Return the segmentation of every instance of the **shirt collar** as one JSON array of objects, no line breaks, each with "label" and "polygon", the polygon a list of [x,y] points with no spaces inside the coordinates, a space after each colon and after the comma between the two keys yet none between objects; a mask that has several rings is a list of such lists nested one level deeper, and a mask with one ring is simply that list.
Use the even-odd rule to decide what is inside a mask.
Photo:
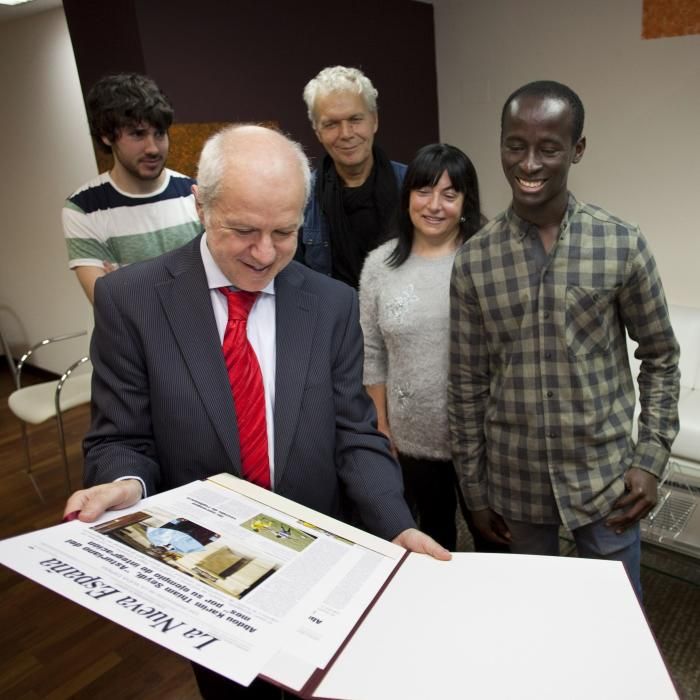
[{"label": "shirt collar", "polygon": [[[232,287],[236,289],[227,278],[221,270],[213,258],[206,242],[207,237],[206,231],[200,240],[200,251],[207,280],[209,290],[217,289],[221,287]],[[275,294],[274,278],[262,291],[262,293],[269,294]]]},{"label": "shirt collar", "polygon": [[[528,233],[533,225],[532,223],[525,220],[516,214],[511,203],[505,213],[505,217],[510,227],[511,233],[521,241]],[[573,194],[569,191],[567,208],[560,224],[559,230],[562,232],[568,227],[569,221],[577,209],[579,204]]]}]

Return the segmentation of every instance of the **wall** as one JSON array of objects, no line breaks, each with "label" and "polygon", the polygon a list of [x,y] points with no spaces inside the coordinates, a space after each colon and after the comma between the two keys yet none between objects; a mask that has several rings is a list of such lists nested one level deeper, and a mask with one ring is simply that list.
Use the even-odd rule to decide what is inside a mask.
[{"label": "wall", "polygon": [[[380,126],[377,141],[393,159],[409,160],[420,145],[438,139],[437,95],[432,5],[408,0],[358,0],[338,5],[309,0],[268,0],[259,3],[200,0],[194,5],[188,0],[112,0],[100,3],[89,0],[63,0],[83,90],[87,90],[102,73],[133,69],[151,75],[173,102],[177,122],[242,121],[275,121],[305,146],[312,157],[323,153],[310,127],[302,97],[303,87],[322,67],[343,63],[363,68],[379,90]],[[105,25],[112,29],[106,37],[99,29]]]},{"label": "wall", "polygon": [[[0,209],[3,213],[0,264],[0,326],[15,352],[20,351],[43,337],[92,327],[92,312],[73,272],[69,271],[60,218],[64,198],[81,183],[97,173],[73,55],[63,12],[61,8],[0,24],[0,92],[4,106],[0,112],[0,152],[2,156],[3,177],[0,189]],[[60,344],[37,354],[37,365],[58,373],[88,350],[86,337]]]},{"label": "wall", "polygon": [[[700,147],[695,133],[700,122],[700,36],[641,41],[641,0],[591,1],[535,0],[525,5],[508,0],[434,0],[441,138],[465,149],[474,159],[481,178],[486,214],[495,215],[510,199],[498,158],[498,121],[503,100],[512,90],[528,80],[546,77],[570,83],[581,95],[587,108],[588,148],[582,163],[571,170],[571,185],[576,194],[641,224],[656,253],[671,302],[700,306],[700,237],[694,230],[696,218],[691,215],[700,182]],[[0,325],[16,349],[45,335],[90,327],[92,312],[67,264],[59,215],[64,197],[96,172],[76,68],[63,13],[60,9],[0,24],[0,87],[4,105],[0,113],[0,150],[5,174],[0,192],[3,222],[0,262]],[[167,90],[175,89],[180,120],[199,120],[195,86],[189,96],[177,91],[175,77],[186,58],[191,83],[244,80],[229,91],[242,110],[224,118],[267,118],[300,119],[292,129],[312,143],[299,93],[304,80],[321,65],[344,61],[364,65],[381,88],[380,142],[406,141],[395,157],[408,158],[413,147],[432,139],[430,123],[413,120],[417,106],[434,109],[435,71],[431,60],[414,56],[417,39],[405,40],[382,60],[382,38],[353,6],[330,38],[322,45],[314,40],[322,23],[335,17],[306,11],[307,33],[296,30],[284,41],[274,32],[257,36],[248,24],[248,44],[240,33],[228,44],[235,61],[204,67],[188,33],[188,50],[177,48]],[[39,365],[58,371],[88,348],[84,338],[60,349],[55,360],[39,357]],[[413,22],[430,21],[429,5],[404,1]],[[255,107],[257,93],[278,95],[277,109]],[[263,53],[272,53],[277,69],[264,74],[257,66]],[[93,46],[103,46],[112,33],[94,31]],[[381,27],[383,35],[399,36],[396,22]],[[86,20],[95,27],[107,27],[96,14]],[[144,23],[154,32],[157,7]],[[295,66],[295,80],[285,76],[285,63]],[[95,13],[111,3],[89,3]],[[353,57],[350,39],[361,39]],[[165,22],[163,35],[177,36]],[[423,36],[421,50],[434,45]],[[135,42],[141,34],[124,30]],[[372,53],[371,71],[363,57]],[[146,59],[131,53],[138,66]],[[379,19],[389,21],[386,8]],[[124,0],[113,4],[123,10]]]},{"label": "wall", "polygon": [[570,188],[579,198],[603,206],[621,217],[640,224],[656,256],[670,302],[700,307],[700,234],[696,209],[700,188],[700,141],[697,136],[700,121],[700,36],[641,40],[642,0],[535,0],[525,3],[508,0],[434,0],[441,138],[464,149],[473,158],[480,178],[486,215],[493,216],[506,206],[511,196],[499,166],[499,127],[501,106],[512,90],[534,79],[553,79],[568,84],[581,95],[586,111],[587,150],[582,161],[570,171]]},{"label": "wall", "polygon": [[[380,142],[394,158],[408,160],[419,145],[438,138],[437,96],[431,5],[407,0],[387,0],[373,12],[374,0],[358,0],[337,10],[310,0],[291,3],[275,0],[264,3],[222,3],[217,0],[201,0],[195,7],[184,0],[65,0],[65,11],[71,19],[72,43],[63,9],[55,9],[0,24],[0,88],[4,103],[0,115],[0,143],[4,176],[0,202],[4,214],[0,263],[0,325],[15,354],[46,335],[92,328],[92,311],[68,265],[59,215],[65,197],[97,172],[81,92],[107,71],[132,70],[150,72],[175,102],[177,121],[276,120],[315,154],[321,153],[307,120],[301,94],[304,83],[326,64],[343,63],[364,67],[380,89]],[[36,365],[58,372],[89,348],[86,337],[37,354]],[[415,86],[420,86],[420,102],[416,105]],[[405,52],[406,40],[415,48]]]}]

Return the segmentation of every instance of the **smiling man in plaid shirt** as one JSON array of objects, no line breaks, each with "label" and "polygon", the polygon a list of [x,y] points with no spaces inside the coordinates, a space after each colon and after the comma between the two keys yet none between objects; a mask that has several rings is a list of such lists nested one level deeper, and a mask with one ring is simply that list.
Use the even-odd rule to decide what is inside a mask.
[{"label": "smiling man in plaid shirt", "polygon": [[[460,472],[462,487],[476,524],[487,538],[508,544],[514,553],[558,555],[560,523],[572,530],[580,556],[622,560],[636,591],[641,596],[639,522],[657,502],[657,482],[666,464],[678,428],[679,348],[671,327],[665,297],[654,259],[639,229],[594,206],[578,202],[567,189],[568,169],[584,155],[583,107],[577,95],[560,83],[540,81],[523,86],[507,99],[501,116],[501,163],[513,194],[511,206],[465,244],[456,257],[451,286],[451,340],[449,410],[454,460]],[[638,344],[637,357],[642,361],[639,379],[641,412],[637,442],[632,437],[635,391],[627,357],[625,329]]]}]

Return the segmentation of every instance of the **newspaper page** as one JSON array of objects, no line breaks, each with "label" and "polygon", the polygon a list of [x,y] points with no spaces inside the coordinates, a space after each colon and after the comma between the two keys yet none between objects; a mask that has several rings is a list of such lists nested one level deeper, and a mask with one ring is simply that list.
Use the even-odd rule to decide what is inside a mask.
[{"label": "newspaper page", "polygon": [[0,562],[46,587],[147,638],[246,686],[264,669],[265,677],[299,691],[317,669],[323,669],[406,553],[403,549],[232,476],[220,475],[211,480],[195,482],[143,500],[131,509],[107,512],[95,525],[74,521],[0,542]]}]

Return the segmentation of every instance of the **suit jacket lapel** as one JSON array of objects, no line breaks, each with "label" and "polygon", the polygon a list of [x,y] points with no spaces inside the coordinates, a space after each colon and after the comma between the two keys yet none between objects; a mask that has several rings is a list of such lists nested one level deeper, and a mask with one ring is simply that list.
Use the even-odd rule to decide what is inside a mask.
[{"label": "suit jacket lapel", "polygon": [[[177,256],[173,257],[169,269],[173,276],[172,280],[158,285],[156,289],[175,340],[208,416],[214,427],[230,459],[232,473],[241,475],[239,444],[235,414],[230,386],[213,313],[207,281],[199,250],[199,236]],[[230,465],[221,465],[227,469]]]},{"label": "suit jacket lapel", "polygon": [[275,484],[279,483],[285,468],[301,412],[301,404],[306,383],[319,301],[317,296],[302,289],[303,275],[291,265],[278,274],[276,281],[276,378],[274,418]]}]

